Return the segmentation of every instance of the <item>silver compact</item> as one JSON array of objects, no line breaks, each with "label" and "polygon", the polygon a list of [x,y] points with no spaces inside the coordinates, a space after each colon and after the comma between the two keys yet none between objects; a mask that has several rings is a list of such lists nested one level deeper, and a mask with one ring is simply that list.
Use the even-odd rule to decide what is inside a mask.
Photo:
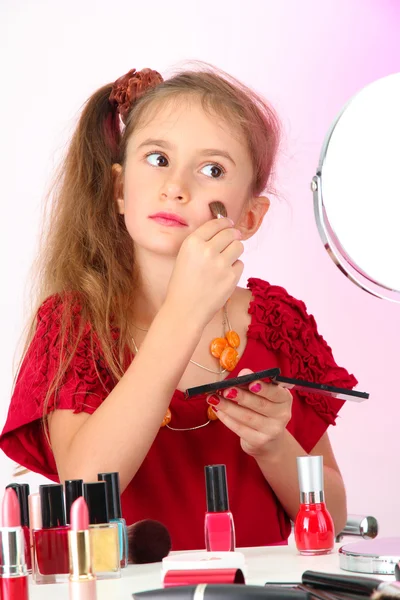
[{"label": "silver compact", "polygon": [[344,545],[339,550],[339,563],[341,569],[353,572],[386,575],[393,575],[395,572],[395,566],[400,560],[400,537],[393,537],[391,538],[378,538],[370,540],[364,540],[357,542]]}]

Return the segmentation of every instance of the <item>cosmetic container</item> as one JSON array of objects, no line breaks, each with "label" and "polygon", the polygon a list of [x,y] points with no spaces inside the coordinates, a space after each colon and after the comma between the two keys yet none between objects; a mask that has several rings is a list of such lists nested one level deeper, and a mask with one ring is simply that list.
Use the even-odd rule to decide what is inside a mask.
[{"label": "cosmetic container", "polygon": [[84,493],[83,484],[83,480],[81,479],[73,480],[66,480],[64,483],[65,505],[66,509],[66,520],[67,524],[71,523],[70,513],[72,504],[80,497],[83,497]]},{"label": "cosmetic container", "polygon": [[39,486],[42,528],[32,530],[33,552],[33,577],[36,584],[63,583],[68,580],[69,568],[68,535],[68,528],[66,521],[63,487],[60,483]]},{"label": "cosmetic container", "polygon": [[1,600],[28,600],[29,595],[28,586],[28,573],[25,558],[25,542],[23,530],[21,526],[20,509],[20,504],[15,489],[6,489],[2,503],[1,509],[2,517],[2,526],[0,529],[0,596]]},{"label": "cosmetic container", "polygon": [[102,482],[84,483],[84,497],[88,507],[89,515],[89,526],[91,550],[93,569],[97,579],[104,579],[117,578],[121,576],[118,530],[118,524],[109,522],[107,503],[106,482]]},{"label": "cosmetic container", "polygon": [[333,549],[335,537],[333,520],[327,509],[324,498],[323,477],[323,456],[302,456],[297,458],[297,465],[300,494],[300,507],[295,522],[294,530],[296,546],[300,553],[304,555],[312,555],[327,554]]},{"label": "cosmetic container", "polygon": [[19,484],[13,483],[6,486],[6,489],[11,488],[16,492],[20,508],[21,526],[23,531],[25,543],[25,556],[26,566],[29,573],[32,572],[31,549],[30,534],[30,527],[28,503],[28,499],[30,492],[29,484]]},{"label": "cosmetic container", "polygon": [[229,509],[229,505],[225,465],[210,465],[205,467],[207,510],[205,517],[205,540],[206,550],[214,552],[235,551],[235,531],[233,517]]},{"label": "cosmetic container", "polygon": [[125,568],[128,563],[128,538],[126,522],[122,517],[119,472],[113,472],[109,473],[102,473],[98,474],[98,481],[104,481],[106,485],[107,503],[109,522],[112,523],[116,523],[118,528],[119,548],[120,564],[121,568]]}]

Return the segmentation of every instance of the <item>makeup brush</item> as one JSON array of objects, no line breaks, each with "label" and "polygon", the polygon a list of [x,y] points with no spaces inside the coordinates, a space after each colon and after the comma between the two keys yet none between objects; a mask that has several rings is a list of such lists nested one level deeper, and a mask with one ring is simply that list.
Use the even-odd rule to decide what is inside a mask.
[{"label": "makeup brush", "polygon": [[363,595],[369,597],[373,600],[389,599],[400,598],[400,582],[395,581],[391,582],[383,581],[379,579],[359,576],[335,574],[320,572],[308,571],[304,572],[302,576],[302,584],[331,592],[337,591]]},{"label": "makeup brush", "polygon": [[261,586],[249,585],[237,585],[233,584],[229,585],[217,584],[200,584],[196,586],[179,586],[170,588],[158,589],[133,594],[133,598],[146,598],[149,600],[161,600],[164,598],[170,600],[193,600],[201,598],[205,600],[255,600],[259,599],[272,600],[310,600],[312,596],[308,592],[300,590],[293,590],[279,587],[267,589]]},{"label": "makeup brush", "polygon": [[135,523],[127,527],[128,533],[128,563],[133,564],[141,564],[159,562],[169,554],[172,545],[170,535],[166,527],[161,523],[154,520],[147,519]]},{"label": "makeup brush", "polygon": [[222,202],[218,201],[214,201],[209,204],[209,206],[210,210],[214,218],[222,218],[227,217],[227,211],[224,204]]}]

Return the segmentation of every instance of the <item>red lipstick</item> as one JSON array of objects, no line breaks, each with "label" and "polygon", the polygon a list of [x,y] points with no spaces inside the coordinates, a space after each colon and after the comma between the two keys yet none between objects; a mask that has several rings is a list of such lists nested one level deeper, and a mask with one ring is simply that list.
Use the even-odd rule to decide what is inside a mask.
[{"label": "red lipstick", "polygon": [[0,530],[0,549],[1,555],[0,578],[0,598],[3,600],[28,600],[28,575],[25,557],[25,546],[24,533],[21,526],[20,511],[20,506],[16,492],[12,488],[8,488],[5,492],[2,504],[2,526]]},{"label": "red lipstick", "polygon": [[70,514],[71,528],[68,534],[70,571],[69,580],[69,594],[70,600],[96,600],[96,579],[93,573],[90,544],[89,527],[89,514],[86,502],[83,497],[80,497],[72,503]]},{"label": "red lipstick", "polygon": [[187,222],[183,218],[176,214],[169,212],[159,212],[149,216],[149,218],[153,220],[159,224],[169,227],[184,227],[188,226]]}]

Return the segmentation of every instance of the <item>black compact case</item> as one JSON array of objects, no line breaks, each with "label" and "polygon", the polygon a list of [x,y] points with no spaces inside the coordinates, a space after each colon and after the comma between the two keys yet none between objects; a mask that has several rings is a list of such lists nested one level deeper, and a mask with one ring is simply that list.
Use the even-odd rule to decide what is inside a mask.
[{"label": "black compact case", "polygon": [[224,380],[187,389],[185,393],[185,398],[190,398],[195,396],[208,394],[226,389],[232,387],[238,387],[247,385],[254,381],[260,380],[267,381],[272,381],[274,377],[278,376],[280,373],[280,368],[273,368],[271,369],[265,370],[254,373],[252,373],[235,378],[225,379]]},{"label": "black compact case", "polygon": [[209,394],[233,387],[240,387],[247,386],[254,381],[264,381],[278,384],[285,388],[307,393],[312,393],[326,395],[341,400],[349,400],[357,402],[361,402],[369,398],[369,394],[364,392],[331,386],[324,384],[289,378],[281,376],[279,367],[261,371],[234,378],[230,378],[220,381],[187,389],[185,393],[185,398],[190,398],[196,396]]}]

